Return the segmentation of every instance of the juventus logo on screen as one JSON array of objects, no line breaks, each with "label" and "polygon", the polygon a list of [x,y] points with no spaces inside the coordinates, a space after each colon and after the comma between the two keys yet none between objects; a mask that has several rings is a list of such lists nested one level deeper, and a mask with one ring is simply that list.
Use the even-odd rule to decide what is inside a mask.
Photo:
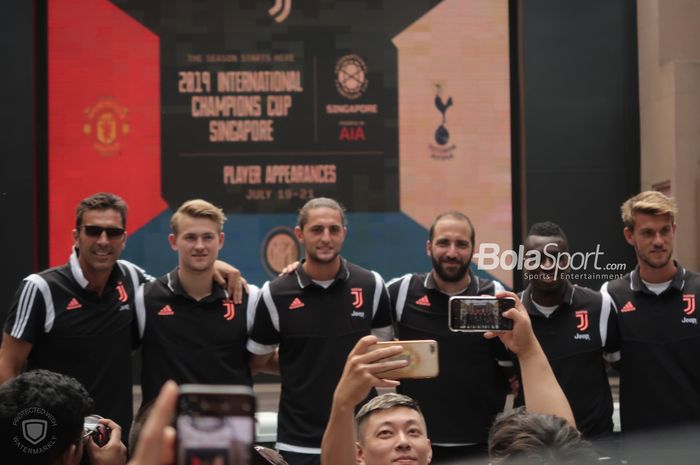
[{"label": "juventus logo on screen", "polygon": [[291,4],[292,0],[275,0],[275,4],[268,10],[270,14],[276,22],[281,23],[285,21],[289,15],[291,11]]}]

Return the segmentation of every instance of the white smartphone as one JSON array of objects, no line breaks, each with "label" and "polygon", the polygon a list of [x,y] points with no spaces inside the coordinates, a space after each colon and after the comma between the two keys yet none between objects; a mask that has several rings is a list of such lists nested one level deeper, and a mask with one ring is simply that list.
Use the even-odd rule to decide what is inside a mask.
[{"label": "white smartphone", "polygon": [[409,364],[405,367],[397,369],[376,373],[376,377],[391,379],[418,378],[432,378],[438,376],[439,372],[438,345],[437,341],[433,340],[401,340],[397,341],[381,341],[369,347],[368,351],[376,350],[383,347],[400,345],[405,349],[399,354],[384,360],[399,360],[403,359],[408,360]]}]

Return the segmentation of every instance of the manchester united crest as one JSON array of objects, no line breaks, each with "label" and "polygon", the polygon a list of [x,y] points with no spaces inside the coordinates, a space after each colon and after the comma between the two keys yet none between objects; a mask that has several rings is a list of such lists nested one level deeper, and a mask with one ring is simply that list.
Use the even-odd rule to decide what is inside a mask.
[{"label": "manchester united crest", "polygon": [[119,152],[121,148],[121,137],[129,133],[130,127],[127,118],[128,111],[126,107],[121,106],[114,98],[105,96],[106,97],[100,97],[95,105],[85,109],[85,114],[88,120],[83,127],[83,132],[88,136],[93,138],[93,146],[102,156],[110,156]]}]

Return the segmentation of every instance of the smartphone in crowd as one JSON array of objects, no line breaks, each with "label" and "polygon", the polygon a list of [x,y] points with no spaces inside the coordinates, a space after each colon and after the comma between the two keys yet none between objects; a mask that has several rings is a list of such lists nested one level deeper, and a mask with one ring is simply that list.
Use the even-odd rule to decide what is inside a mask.
[{"label": "smartphone in crowd", "polygon": [[248,386],[208,385],[185,384],[180,386],[175,424],[177,433],[176,465],[250,465],[255,431],[255,398],[252,388]]},{"label": "smartphone in crowd", "polygon": [[398,341],[381,341],[369,347],[368,351],[376,350],[383,347],[401,345],[404,349],[401,353],[385,360],[399,360],[403,359],[408,360],[408,365],[402,368],[376,373],[376,377],[391,379],[420,378],[432,378],[437,376],[439,372],[438,347],[437,341],[433,340],[400,340]]},{"label": "smartphone in crowd", "polygon": [[504,312],[515,307],[515,300],[512,298],[501,298],[477,296],[454,296],[449,299],[448,319],[449,321],[449,329],[456,332],[510,331],[513,327],[513,320],[501,316]]}]

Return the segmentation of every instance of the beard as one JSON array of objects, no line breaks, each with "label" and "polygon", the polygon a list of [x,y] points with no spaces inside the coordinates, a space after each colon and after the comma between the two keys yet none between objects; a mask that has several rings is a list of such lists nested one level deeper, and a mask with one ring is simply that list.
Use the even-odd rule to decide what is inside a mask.
[{"label": "beard", "polygon": [[450,263],[459,263],[460,265],[458,269],[452,273],[448,273],[443,267],[443,263],[431,256],[433,268],[437,274],[443,281],[448,282],[458,282],[464,278],[468,271],[470,262],[470,259],[462,263],[456,260]]},{"label": "beard", "polygon": [[659,269],[664,268],[671,260],[672,254],[672,250],[667,250],[667,256],[658,258],[659,259],[655,261],[649,254],[640,253],[639,249],[636,249],[637,255],[639,260],[642,261],[650,267],[652,268]]},{"label": "beard", "polygon": [[306,253],[306,257],[307,261],[319,264],[324,264],[331,263],[339,256],[339,252],[337,251],[330,256],[320,257],[315,251],[311,252],[307,250]]}]

